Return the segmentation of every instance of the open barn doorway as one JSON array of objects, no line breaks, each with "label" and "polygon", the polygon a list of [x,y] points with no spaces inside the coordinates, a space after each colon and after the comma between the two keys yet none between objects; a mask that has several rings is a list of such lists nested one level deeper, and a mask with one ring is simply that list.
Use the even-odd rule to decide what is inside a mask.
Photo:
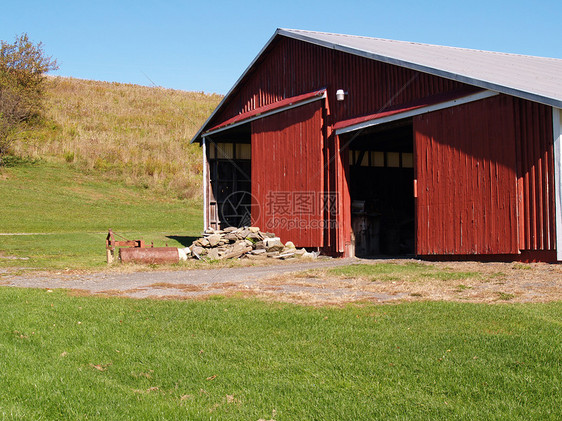
[{"label": "open barn doorway", "polygon": [[206,180],[206,212],[208,216],[208,226],[214,229],[223,229],[230,226],[239,227],[251,225],[251,210],[252,206],[251,193],[251,146],[250,125],[246,124],[206,138],[207,169]]},{"label": "open barn doorway", "polygon": [[349,151],[349,187],[350,191],[352,228],[356,257],[370,257],[382,255],[415,255],[415,217],[413,127],[410,119],[396,122],[365,129],[359,133],[350,133],[342,141],[347,144]]}]

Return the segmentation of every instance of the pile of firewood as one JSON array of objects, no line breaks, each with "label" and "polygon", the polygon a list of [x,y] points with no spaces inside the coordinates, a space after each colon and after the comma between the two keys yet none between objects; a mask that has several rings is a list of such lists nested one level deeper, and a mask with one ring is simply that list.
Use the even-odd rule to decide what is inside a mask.
[{"label": "pile of firewood", "polygon": [[221,230],[206,229],[201,238],[194,241],[191,246],[179,250],[181,260],[192,258],[208,260],[233,259],[237,258],[260,259],[272,258],[279,259],[302,258],[316,258],[319,254],[315,252],[308,252],[303,248],[297,249],[291,241],[284,243],[272,233],[262,232],[256,227],[245,227],[241,228],[229,227]]}]

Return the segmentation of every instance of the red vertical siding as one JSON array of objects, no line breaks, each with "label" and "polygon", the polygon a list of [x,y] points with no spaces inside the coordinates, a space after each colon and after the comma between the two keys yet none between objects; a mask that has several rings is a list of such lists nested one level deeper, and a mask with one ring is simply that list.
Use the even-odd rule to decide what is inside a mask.
[{"label": "red vertical siding", "polygon": [[239,90],[232,93],[229,100],[207,125],[211,127],[239,114],[294,96],[328,87],[329,102],[336,104],[335,91],[341,88],[348,92],[347,100],[333,108],[332,116],[335,122],[380,111],[391,105],[406,103],[428,96],[457,89],[465,85],[458,82],[380,62],[285,37],[279,37],[263,55],[259,64],[255,70],[247,74],[245,80],[239,84]]},{"label": "red vertical siding", "polygon": [[255,202],[251,209],[259,208],[259,212],[252,211],[252,224],[264,230],[275,232],[283,242],[292,241],[299,247],[323,247],[323,211],[322,200],[324,180],[324,167],[321,159],[323,147],[322,124],[322,108],[320,100],[312,103],[286,111],[252,122],[252,192]]},{"label": "red vertical siding", "polygon": [[521,99],[514,98],[515,116],[516,125],[515,129],[517,161],[518,194],[519,212],[519,249],[524,250],[555,250],[555,214],[553,154],[552,113],[550,107]]},{"label": "red vertical siding", "polygon": [[512,98],[505,96],[496,97],[419,116],[414,119],[416,159],[416,171],[418,183],[417,214],[417,253],[421,255],[440,254],[513,254],[518,252],[516,158]]},{"label": "red vertical siding", "polygon": [[[258,64],[238,86],[238,91],[232,92],[228,101],[209,123],[209,128],[237,115],[288,98],[327,87],[327,104],[331,104],[325,118],[326,131],[324,137],[326,145],[323,156],[326,178],[325,189],[337,202],[336,211],[326,215],[324,250],[334,253],[342,253],[349,245],[351,237],[350,224],[350,204],[346,178],[345,157],[341,155],[339,141],[330,129],[335,122],[383,110],[390,106],[410,102],[424,97],[458,89],[465,86],[461,83],[330,49],[286,37],[279,37],[262,56]],[[345,102],[336,102],[335,91],[341,88],[348,92]],[[259,180],[258,175],[252,174],[253,182]]]}]

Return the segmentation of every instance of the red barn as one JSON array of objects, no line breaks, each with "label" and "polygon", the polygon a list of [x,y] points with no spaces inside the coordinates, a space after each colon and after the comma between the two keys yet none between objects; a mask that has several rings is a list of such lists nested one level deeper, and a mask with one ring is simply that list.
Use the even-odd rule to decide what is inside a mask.
[{"label": "red barn", "polygon": [[412,254],[422,257],[562,261],[562,163],[561,156],[562,60],[309,31],[278,29],[195,136],[204,149],[204,226],[216,228],[253,224],[301,247],[315,248],[334,256],[390,254]]}]

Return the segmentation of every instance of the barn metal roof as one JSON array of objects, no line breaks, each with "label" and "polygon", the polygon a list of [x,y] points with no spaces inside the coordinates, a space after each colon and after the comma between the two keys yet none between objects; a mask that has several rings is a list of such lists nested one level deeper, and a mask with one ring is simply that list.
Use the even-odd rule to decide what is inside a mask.
[{"label": "barn metal roof", "polygon": [[562,59],[548,58],[461,48],[357,36],[289,29],[279,29],[275,33],[319,45],[372,59],[455,80],[479,87],[496,91],[557,107],[562,109]]},{"label": "barn metal roof", "polygon": [[540,57],[453,47],[340,34],[279,28],[233,86],[194,137],[192,141],[198,140],[209,122],[226,101],[274,40],[280,35],[344,52],[454,80],[482,88],[530,100],[562,109],[562,59]]}]

